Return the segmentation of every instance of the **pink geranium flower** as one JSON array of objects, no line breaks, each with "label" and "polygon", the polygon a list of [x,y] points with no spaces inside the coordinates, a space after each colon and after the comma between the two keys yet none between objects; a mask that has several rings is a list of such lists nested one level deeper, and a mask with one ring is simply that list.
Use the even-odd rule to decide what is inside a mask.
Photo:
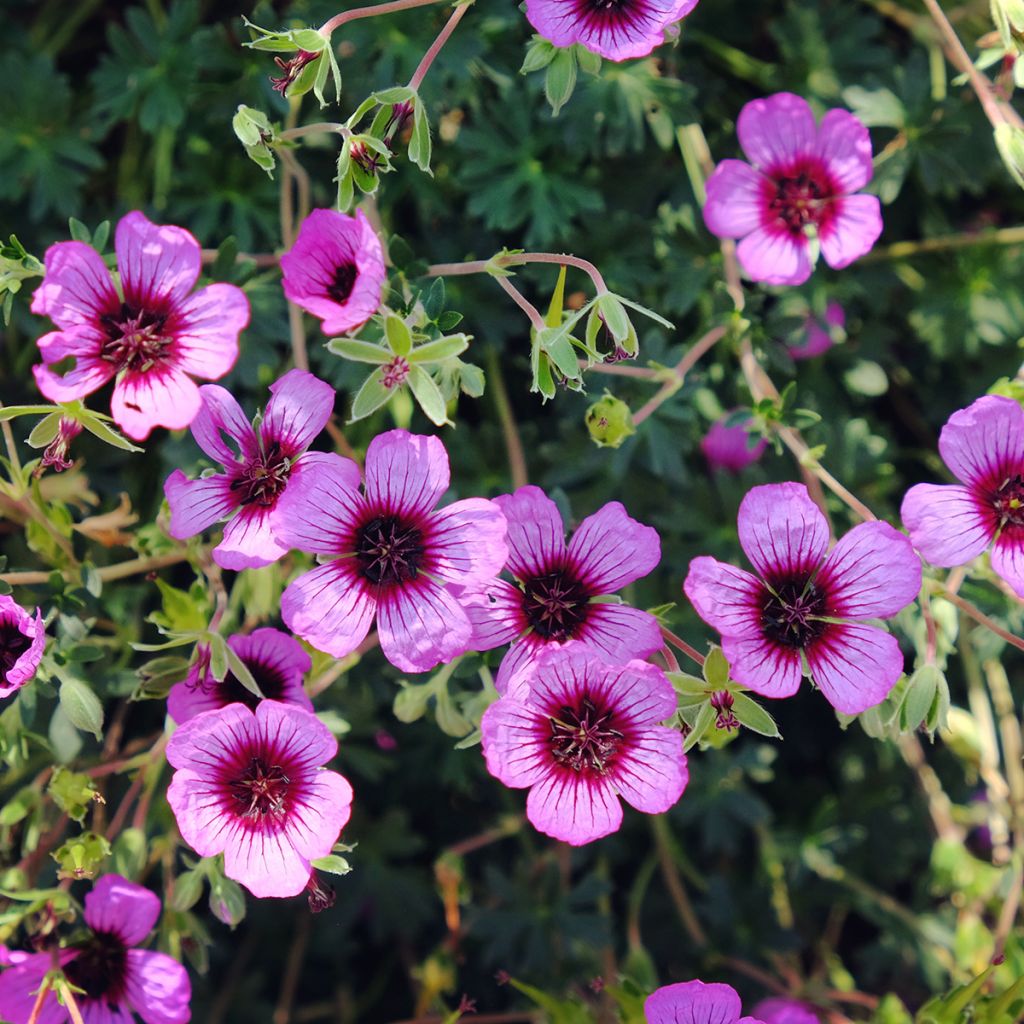
[{"label": "pink geranium flower", "polygon": [[34,616],[24,609],[8,595],[0,595],[0,698],[9,696],[26,684],[35,674],[42,656],[45,644],[45,631],[41,611],[36,607]]},{"label": "pink geranium flower", "polygon": [[753,1008],[753,1015],[765,1024],[820,1024],[820,1019],[811,1006],[803,1001],[784,997],[776,997],[761,1001]]},{"label": "pink geranium flower", "polygon": [[386,270],[380,241],[362,210],[352,217],[332,209],[315,209],[306,218],[291,249],[282,255],[283,289],[287,298],[308,312],[321,319],[323,332],[328,335],[339,335],[357,330],[376,312],[380,304]]},{"label": "pink geranium flower", "polygon": [[[137,948],[157,923],[161,902],[152,892],[113,873],[99,879],[85,899],[84,917],[91,934],[58,952],[58,962],[69,983],[85,994],[75,994],[85,1024],[130,1024],[136,1013],[148,1024],[186,1024],[190,1019],[191,986],[185,967],[164,953]],[[0,1018],[13,1024],[28,1024],[43,978],[54,966],[50,952],[12,956],[12,966],[0,974]],[[52,991],[45,996],[36,1024],[65,1024],[71,1017]]]},{"label": "pink geranium flower", "polygon": [[396,430],[376,436],[367,449],[364,488],[360,490],[360,470],[353,461],[331,454],[316,456],[316,463],[304,464],[281,502],[280,538],[291,546],[331,560],[294,580],[281,596],[284,624],[315,647],[339,658],[351,653],[366,636],[375,617],[383,654],[402,671],[422,672],[467,651],[471,634],[470,620],[449,589],[450,583],[471,584],[491,578],[502,569],[508,554],[505,519],[497,503],[480,498],[462,499],[442,509],[434,509],[450,480],[448,456],[440,439]]},{"label": "pink geranium flower", "polygon": [[[165,482],[165,493],[171,508],[170,534],[179,539],[189,538],[237,511],[226,525],[221,543],[213,550],[214,562],[227,569],[241,569],[268,565],[282,557],[290,549],[281,540],[276,505],[288,486],[291,474],[311,456],[304,454],[330,418],[335,396],[333,387],[304,370],[292,369],[270,387],[271,394],[257,432],[228,390],[212,384],[198,389],[203,403],[192,425],[193,437],[205,453],[225,467],[226,472],[190,481],[181,470],[175,470]],[[226,440],[233,441],[237,451]]]},{"label": "pink geranium flower", "polygon": [[[200,274],[201,250],[195,238],[184,228],[152,224],[141,212],[131,212],[119,221],[115,238],[119,286],[115,286],[101,256],[90,246],[73,240],[52,245],[45,255],[45,278],[32,297],[32,312],[50,317],[59,329],[37,340],[44,364],[32,368],[40,391],[51,401],[64,402],[84,397],[116,377],[110,408],[114,419],[129,437],[142,440],[158,425],[177,430],[188,426],[199,411],[200,399],[193,378],[218,379],[230,371],[238,356],[238,336],[250,320],[249,300],[237,286],[219,283],[191,292]],[[61,376],[49,367],[73,356],[76,365]]]},{"label": "pink geranium flower", "polygon": [[514,584],[496,578],[462,588],[460,599],[474,625],[472,648],[484,651],[511,642],[495,681],[499,693],[503,693],[511,676],[550,647],[580,640],[614,662],[646,657],[663,645],[657,620],[649,613],[623,605],[594,600],[620,589],[653,571],[660,559],[660,538],[655,530],[630,518],[621,504],[613,501],[582,522],[568,546],[565,541],[565,528],[556,504],[537,486],[525,486],[510,494],[494,499],[508,522],[509,559],[506,567],[516,580]]},{"label": "pink geranium flower", "polygon": [[939,452],[960,485],[919,484],[911,488],[902,502],[901,516],[913,543],[928,562],[945,568],[969,563],[991,545],[991,568],[1024,598],[1024,411],[1016,401],[1002,396],[986,396],[952,415],[940,433]]},{"label": "pink geranium flower", "polygon": [[674,690],[660,668],[636,659],[614,667],[577,643],[547,650],[513,677],[504,696],[485,711],[481,724],[483,749],[489,772],[511,788],[528,788],[527,817],[540,832],[578,846],[615,832],[620,827],[623,814],[619,796],[639,811],[662,814],[677,802],[689,780],[681,733],[659,724],[674,714],[677,704]]},{"label": "pink geranium flower", "polygon": [[756,1016],[741,1017],[742,1008],[739,996],[731,986],[719,983],[707,983],[695,980],[661,987],[655,991],[645,1000],[644,1008],[647,1024],[763,1024]]},{"label": "pink geranium flower", "polygon": [[710,231],[719,237],[741,239],[736,254],[750,279],[778,285],[798,285],[810,278],[818,248],[828,264],[836,270],[845,267],[871,250],[882,229],[880,203],[876,196],[857,194],[872,178],[872,150],[868,130],[858,118],[844,110],[830,110],[818,125],[807,101],[787,92],[745,104],[737,124],[739,141],[750,163],[734,160],[722,161],[707,181],[704,220]]},{"label": "pink geranium flower", "polygon": [[167,794],[183,838],[201,857],[224,855],[224,874],[245,886],[257,897],[286,897],[300,894],[310,882],[313,861],[330,853],[351,812],[352,789],[345,777],[320,767],[337,754],[337,743],[330,731],[308,710],[265,699],[253,711],[241,703],[201,713],[184,724],[173,735],[167,747],[167,759],[176,770]]},{"label": "pink geranium flower", "polygon": [[539,34],[558,47],[568,47],[576,43],[610,60],[618,61],[645,56],[665,41],[664,30],[687,15],[696,7],[698,0],[527,0],[526,9],[527,18]]},{"label": "pink geranium flower", "polygon": [[[265,699],[296,705],[313,712],[313,706],[303,687],[303,676],[311,667],[311,658],[294,638],[274,628],[260,628],[247,635],[232,635],[227,640],[227,644],[249,670]],[[261,700],[229,671],[222,681],[213,680],[209,667],[210,657],[207,649],[184,680],[173,686],[168,696],[168,711],[174,721],[181,724],[205,711],[224,707],[233,703],[242,703],[254,711]]]},{"label": "pink geranium flower", "polygon": [[714,423],[699,445],[709,464],[713,467],[736,473],[759,460],[768,445],[764,438],[753,438],[748,432],[746,424],[752,422],[752,418],[748,416],[744,423],[728,425],[728,421],[734,413],[730,412]]},{"label": "pink geranium flower", "polygon": [[833,336],[838,333],[842,336],[841,332],[845,325],[845,312],[838,302],[830,301],[827,305],[823,319],[818,318],[812,314],[808,314],[804,336],[788,347],[789,354],[796,361],[813,358],[829,350],[835,343]]},{"label": "pink geranium flower", "polygon": [[766,697],[790,697],[799,687],[804,662],[828,701],[841,713],[856,714],[883,701],[903,671],[903,657],[896,638],[877,627],[856,620],[891,617],[916,598],[921,587],[921,565],[907,538],[883,522],[862,523],[844,535],[828,555],[829,525],[803,485],[788,483],[753,487],[741,502],[738,523],[740,544],[761,578],[709,557],[695,558],[683,588],[700,616],[722,634],[722,646],[735,681]]}]

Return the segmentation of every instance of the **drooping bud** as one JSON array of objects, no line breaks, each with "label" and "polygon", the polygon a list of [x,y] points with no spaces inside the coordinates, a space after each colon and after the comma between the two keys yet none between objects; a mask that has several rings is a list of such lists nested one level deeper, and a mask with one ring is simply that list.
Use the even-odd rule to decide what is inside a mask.
[{"label": "drooping bud", "polygon": [[332,885],[322,882],[317,872],[313,870],[306,887],[308,905],[311,912],[315,914],[331,908],[336,903],[336,892]]},{"label": "drooping bud", "polygon": [[734,700],[732,694],[728,691],[715,691],[711,696],[710,701],[711,707],[718,713],[715,724],[717,729],[730,731],[739,728],[739,721],[733,712]]},{"label": "drooping bud", "polygon": [[278,56],[274,56],[274,63],[282,70],[283,74],[277,77],[270,76],[271,87],[283,96],[288,95],[288,91],[296,82],[305,68],[320,57],[323,51],[313,52],[306,50],[299,50],[294,56],[286,60]]},{"label": "drooping bud", "polygon": [[80,434],[83,428],[81,424],[75,420],[62,416],[56,434],[44,451],[39,471],[50,466],[56,473],[69,469],[73,464],[69,456],[71,441]]}]

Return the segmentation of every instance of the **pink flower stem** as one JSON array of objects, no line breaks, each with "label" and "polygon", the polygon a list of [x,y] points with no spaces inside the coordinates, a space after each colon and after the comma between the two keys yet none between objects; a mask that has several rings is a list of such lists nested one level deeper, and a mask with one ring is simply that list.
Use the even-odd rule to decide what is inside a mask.
[{"label": "pink flower stem", "polygon": [[490,272],[495,267],[509,267],[535,263],[542,263],[569,266],[582,270],[591,278],[598,295],[606,294],[609,290],[597,267],[589,261],[570,254],[542,253],[507,253],[488,260],[483,260],[431,265],[427,270],[427,276],[455,276]]},{"label": "pink flower stem", "polygon": [[517,489],[528,484],[528,468],[519,430],[508,395],[496,350],[492,348],[488,361],[488,372],[490,383],[490,390],[495,403],[505,443],[513,487]]},{"label": "pink flower stem", "polygon": [[330,19],[320,27],[319,32],[326,37],[330,38],[334,30],[349,22],[375,16],[400,12],[404,10],[428,6],[441,0],[391,0],[391,2],[341,12]]},{"label": "pink flower stem", "polygon": [[994,633],[1008,643],[1020,650],[1024,650],[1024,640],[1008,631],[969,602],[947,589],[943,588],[937,591],[937,594],[948,600],[970,617]]},{"label": "pink flower stem", "polygon": [[688,350],[673,369],[673,377],[664,383],[661,389],[633,415],[633,426],[638,425],[650,416],[681,387],[687,374],[700,358],[714,347],[728,332],[728,327],[720,326],[709,331]]},{"label": "pink flower stem", "polygon": [[320,122],[286,129],[279,134],[278,139],[283,140],[294,139],[314,134],[332,133],[349,134],[348,128],[344,124],[329,122]]},{"label": "pink flower stem", "polygon": [[70,986],[67,981],[62,979],[58,983],[58,993],[66,1008],[71,1018],[72,1024],[84,1024],[83,1016]]},{"label": "pink flower stem", "polygon": [[[290,248],[296,237],[296,221],[292,185],[293,179],[298,188],[299,220],[304,220],[310,208],[310,182],[308,174],[295,157],[286,147],[277,150],[281,158],[283,171],[280,182],[279,208],[282,242],[285,248]],[[301,312],[294,303],[288,302],[289,329],[293,360],[296,368],[308,371],[309,365],[304,328]],[[291,102],[288,117],[288,130],[294,130],[299,111],[300,101]]]},{"label": "pink flower stem", "polygon": [[44,976],[27,1022],[27,1024],[37,1024],[41,1013],[44,1001],[50,989],[50,981],[48,977]]},{"label": "pink flower stem", "polygon": [[496,277],[495,279],[500,287],[504,290],[523,311],[530,320],[532,327],[538,331],[546,330],[545,320],[535,306],[530,303],[506,277]]},{"label": "pink flower stem", "polygon": [[666,626],[661,626],[661,632],[664,639],[670,644],[679,650],[698,665],[703,666],[705,660],[703,656],[694,648],[671,631]]},{"label": "pink flower stem", "polygon": [[458,24],[469,8],[470,3],[463,3],[456,8],[445,25],[421,60],[408,84],[410,90],[417,91],[435,59],[456,28]]},{"label": "pink flower stem", "polygon": [[640,367],[628,366],[615,363],[611,364],[597,363],[592,365],[586,360],[580,360],[581,367],[599,373],[656,381],[662,380],[663,375],[662,371],[646,367]]}]

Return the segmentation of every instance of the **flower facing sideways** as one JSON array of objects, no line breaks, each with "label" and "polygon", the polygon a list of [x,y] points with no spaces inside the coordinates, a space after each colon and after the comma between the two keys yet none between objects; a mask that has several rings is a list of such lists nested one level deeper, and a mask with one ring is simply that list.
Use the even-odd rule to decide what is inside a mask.
[{"label": "flower facing sideways", "polygon": [[952,415],[940,433],[939,450],[946,464],[961,483],[954,485],[917,484],[909,490],[902,503],[901,517],[913,543],[928,562],[945,568],[969,563],[991,545],[991,568],[1011,586],[1015,593],[1024,599],[1024,411],[1016,401],[1002,396],[985,396]]},{"label": "flower facing sideways", "polygon": [[[282,557],[289,549],[280,539],[275,511],[293,473],[309,456],[304,453],[331,417],[335,394],[333,387],[304,370],[292,369],[270,387],[271,396],[257,430],[244,415],[234,397],[221,386],[209,385],[199,388],[202,404],[191,430],[202,451],[225,467],[225,472],[190,481],[181,470],[175,470],[165,482],[165,493],[171,509],[170,535],[185,540],[230,515],[221,543],[213,551],[214,562],[228,570],[265,566]],[[238,453],[226,440],[233,441]]]},{"label": "flower facing sideways", "polygon": [[871,180],[873,169],[870,137],[864,124],[847,110],[830,110],[818,125],[807,101],[791,93],[781,93],[745,104],[736,125],[740,143],[750,163],[731,159],[722,161],[707,181],[704,217],[708,229],[718,237],[740,239],[736,255],[750,279],[776,285],[800,285],[810,277],[819,248],[829,266],[840,270],[870,251],[883,228],[879,200],[873,195],[855,194]]},{"label": "flower facing sideways", "polygon": [[[50,317],[59,329],[37,340],[44,364],[32,368],[40,390],[50,401],[65,402],[84,397],[115,377],[111,406],[113,418],[128,436],[141,441],[158,425],[174,430],[188,426],[199,411],[200,399],[193,377],[210,380],[222,377],[232,368],[238,356],[238,335],[249,324],[249,303],[241,289],[221,282],[192,292],[200,272],[201,250],[195,238],[181,227],[154,225],[140,212],[128,213],[118,224],[115,239],[120,289],[116,287],[100,255],[90,245],[72,240],[51,245],[45,256],[45,278],[32,297],[32,312]],[[73,356],[74,366],[60,376],[51,367]]]},{"label": "flower facing sideways", "polygon": [[37,607],[34,617],[13,600],[9,595],[0,595],[0,698],[9,696],[26,684],[34,675],[41,659],[45,643],[45,633],[41,611]]},{"label": "flower facing sideways", "polygon": [[719,983],[706,983],[695,980],[661,987],[655,991],[645,1000],[644,1009],[647,1024],[764,1024],[754,1016],[741,1017],[742,1008],[739,996],[731,986]]},{"label": "flower facing sideways", "polygon": [[485,711],[481,724],[483,750],[489,772],[511,788],[528,788],[527,817],[539,831],[574,845],[582,845],[619,830],[623,814],[619,796],[639,811],[662,814],[677,802],[689,779],[680,732],[659,724],[676,712],[676,695],[662,670],[638,659],[613,667],[579,643],[548,650],[513,677],[504,696]]},{"label": "flower facing sideways", "polygon": [[[303,676],[311,667],[311,658],[294,638],[274,628],[260,628],[247,635],[234,635],[228,638],[227,644],[249,670],[264,698],[298,706],[313,712],[313,706],[303,687]],[[222,681],[215,680],[210,673],[210,658],[208,649],[192,667],[186,679],[174,685],[168,695],[168,711],[174,721],[180,724],[205,711],[241,702],[254,711],[261,699],[241,683],[230,670]]]},{"label": "flower facing sideways", "polygon": [[[186,1024],[190,1019],[191,986],[185,967],[164,953],[137,948],[154,928],[160,913],[160,901],[152,892],[113,873],[99,879],[85,899],[84,919],[91,932],[84,939],[60,950],[56,957],[68,983],[76,989],[76,999],[85,1024],[129,1024],[137,1013],[148,1024]],[[0,1018],[13,1024],[63,1024],[71,1019],[68,1009],[60,1005],[52,989],[44,998],[38,1016],[32,1014],[43,978],[54,966],[50,952],[11,957],[14,965],[0,974]]]},{"label": "flower facing sideways", "polygon": [[664,30],[687,15],[696,7],[698,0],[527,0],[526,10],[527,18],[538,33],[556,46],[565,48],[577,43],[609,60],[617,61],[646,56],[657,46],[664,43]]},{"label": "flower facing sideways", "polygon": [[829,525],[802,485],[788,483],[752,487],[739,506],[739,542],[761,578],[704,555],[693,560],[683,589],[700,616],[720,634],[733,679],[767,697],[789,697],[798,690],[805,661],[811,678],[840,713],[856,714],[883,701],[903,671],[903,657],[896,639],[880,628],[856,620],[891,617],[916,598],[921,587],[921,565],[907,538],[883,522],[858,524],[827,554]]},{"label": "flower facing sideways", "polygon": [[376,436],[367,448],[364,487],[360,490],[360,470],[353,461],[331,454],[311,456],[316,461],[304,464],[281,501],[280,535],[284,543],[330,560],[292,582],[281,597],[282,616],[288,628],[314,646],[338,658],[351,653],[366,636],[375,617],[383,653],[399,670],[422,672],[467,651],[471,636],[470,620],[449,589],[450,583],[471,584],[489,579],[502,569],[508,554],[505,519],[497,503],[481,498],[464,499],[437,510],[435,506],[450,484],[447,450],[438,438],[395,430]]},{"label": "flower facing sideways", "polygon": [[757,1003],[753,1009],[753,1014],[764,1024],[820,1024],[819,1016],[810,1005],[800,1000],[786,997],[773,997]]},{"label": "flower facing sideways", "polygon": [[807,316],[804,333],[802,337],[789,344],[788,351],[791,358],[798,361],[810,359],[826,352],[835,344],[834,333],[842,337],[846,322],[845,310],[838,302],[830,301],[826,306],[824,317],[819,319],[815,314],[811,313]]},{"label": "flower facing sideways", "polygon": [[201,857],[224,855],[225,874],[245,886],[257,897],[286,897],[300,894],[311,880],[311,861],[329,854],[350,814],[352,791],[346,778],[320,767],[337,754],[337,742],[311,711],[265,699],[254,711],[239,703],[199,714],[180,727],[168,742],[167,759],[176,770],[167,795],[183,838]]},{"label": "flower facing sideways", "polygon": [[744,423],[730,425],[728,422],[735,413],[729,413],[713,424],[701,442],[701,449],[710,466],[733,473],[737,473],[760,459],[767,447],[767,441],[762,437],[752,437],[746,426],[753,420],[749,416]]},{"label": "flower facing sideways", "polygon": [[647,612],[619,604],[596,601],[598,596],[611,594],[654,570],[660,559],[660,538],[655,530],[630,518],[621,504],[613,501],[582,521],[568,545],[565,541],[565,529],[557,505],[537,486],[524,486],[512,494],[494,499],[508,520],[509,570],[517,583],[494,579],[463,587],[459,598],[474,624],[473,649],[486,650],[512,642],[495,680],[499,693],[504,692],[512,675],[548,648],[579,640],[614,662],[646,657],[663,645],[657,620]]},{"label": "flower facing sideways", "polygon": [[282,285],[287,298],[308,312],[321,319],[323,332],[330,337],[358,330],[379,308],[386,272],[381,243],[362,210],[352,217],[332,209],[316,209],[303,221],[294,245],[280,258],[283,275]]}]

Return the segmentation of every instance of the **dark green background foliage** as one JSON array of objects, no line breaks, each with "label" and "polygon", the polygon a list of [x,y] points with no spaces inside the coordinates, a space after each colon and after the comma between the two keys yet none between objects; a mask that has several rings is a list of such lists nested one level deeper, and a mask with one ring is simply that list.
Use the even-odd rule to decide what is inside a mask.
[{"label": "dark green background foliage", "polygon": [[[206,969],[193,975],[195,1021],[267,1021],[298,968],[297,1008],[334,1003],[339,1020],[378,1022],[412,1016],[421,984],[447,970],[446,1005],[468,992],[485,1012],[525,1005],[522,995],[493,981],[499,969],[560,996],[573,992],[597,1006],[587,981],[622,969],[641,987],[694,977],[733,982],[750,1001],[767,991],[726,961],[737,956],[777,977],[778,957],[825,988],[897,993],[910,1006],[977,971],[998,899],[986,888],[989,868],[957,846],[936,853],[927,806],[895,743],[840,728],[826,702],[806,686],[796,699],[771,704],[785,741],[771,743],[746,732],[724,748],[692,752],[690,789],[659,825],[630,810],[618,835],[573,853],[524,827],[455,859],[445,852],[522,814],[523,798],[487,776],[478,747],[458,751],[429,714],[405,725],[391,714],[399,676],[375,651],[345,673],[317,701],[350,724],[336,764],[356,788],[355,812],[343,838],[357,844],[333,910],[310,919],[303,900],[255,902],[234,933],[204,909],[167,915],[161,940]],[[674,333],[640,320],[641,362],[671,363],[729,308],[717,242],[705,231],[675,137],[679,125],[700,122],[716,159],[738,155],[734,121],[745,101],[786,88],[806,96],[819,110],[846,105],[871,125],[886,227],[877,253],[841,274],[823,267],[796,292],[750,288],[747,313],[757,350],[778,385],[796,381],[797,404],[824,417],[804,433],[834,474],[890,522],[911,483],[944,477],[934,446],[945,417],[1018,370],[1024,322],[1021,245],[979,244],[893,259],[887,244],[1016,225],[1024,219],[1024,198],[1003,169],[977,101],[949,80],[916,4],[894,5],[894,19],[856,0],[703,0],[675,46],[581,79],[570,103],[553,119],[538,75],[518,75],[530,26],[511,0],[477,0],[421,89],[435,131],[433,179],[400,157],[377,197],[384,225],[428,263],[487,257],[506,246],[572,251],[597,263],[611,286],[674,321]],[[283,122],[288,104],[269,88],[270,56],[246,49],[242,14],[267,27],[318,25],[337,10],[330,2],[237,4],[153,0],[142,5],[50,1],[0,4],[4,26],[0,96],[0,226],[40,257],[73,215],[92,227],[138,207],[156,221],[185,225],[212,249],[232,235],[243,253],[280,249],[277,185],[245,157],[230,128],[240,102]],[[511,488],[494,391],[499,376],[509,392],[534,482],[548,489],[575,522],[614,498],[663,535],[663,564],[627,596],[642,607],[677,601],[668,623],[701,649],[711,637],[680,594],[689,559],[702,552],[737,561],[735,510],[749,485],[799,478],[790,455],[770,452],[739,479],[709,474],[697,444],[720,411],[751,403],[730,343],[705,357],[680,391],[616,451],[594,447],[583,424],[586,407],[607,385],[635,409],[653,393],[650,382],[588,374],[589,397],[567,392],[545,405],[529,392],[528,324],[486,276],[448,280],[448,305],[464,313],[471,358],[489,374],[484,398],[460,400],[456,430],[446,430],[456,496],[493,495]],[[76,518],[113,509],[124,491],[141,518],[133,546],[147,554],[171,546],[154,523],[168,472],[201,465],[192,437],[155,432],[141,458],[81,438],[84,469],[48,483],[47,497],[67,502]],[[96,622],[104,657],[81,667],[112,719],[138,684],[130,641],[160,639],[144,618],[162,603],[153,581],[132,578],[100,593],[41,586],[18,596]],[[305,97],[298,123],[344,117],[371,90],[406,82],[446,15],[433,7],[351,24],[336,35],[344,81],[341,117]],[[290,358],[288,319],[276,269],[233,268],[255,311],[227,386],[253,411]],[[45,324],[28,313],[27,288],[0,338],[0,396],[6,404],[37,400],[29,371]],[[804,307],[836,298],[847,308],[849,340],[820,359],[794,365],[783,344]],[[159,839],[173,830],[162,776],[150,811],[147,883],[162,893],[185,866]],[[274,624],[283,573],[235,583],[229,622]],[[941,742],[925,751],[965,822],[978,772]],[[296,152],[312,178],[314,206],[333,203],[334,143],[318,136]],[[309,323],[312,370],[337,385],[342,423],[360,370],[329,354]],[[675,863],[708,941],[702,949],[680,925],[658,856]],[[128,704],[123,743],[161,729],[162,701]],[[1021,617],[990,584],[968,583],[962,593],[1016,629]],[[21,701],[25,722],[44,736],[56,702],[50,684]],[[11,769],[5,800],[51,760],[39,744]],[[10,569],[39,566],[17,527],[2,522]],[[523,270],[515,280],[541,306],[556,278],[547,267]],[[386,409],[346,431],[357,450],[393,422]],[[459,668],[450,688],[459,704],[480,689],[475,662]],[[991,28],[981,1],[957,25],[969,43]],[[963,662],[955,655],[947,666],[954,705],[968,704]],[[0,859],[19,861],[26,830],[3,828]],[[445,928],[445,884],[461,901],[461,933]],[[97,564],[134,557],[123,547],[92,547]],[[197,577],[181,565],[161,575],[186,591]],[[1024,947],[1012,938],[1009,970],[1024,971]],[[79,764],[95,763],[101,747],[87,736]],[[111,781],[106,800],[114,808],[126,785]],[[1019,693],[1020,654],[1005,659]],[[834,505],[837,526],[853,525],[848,511]],[[998,655],[998,643],[984,636],[981,656]],[[412,429],[433,430],[417,412]]]}]

